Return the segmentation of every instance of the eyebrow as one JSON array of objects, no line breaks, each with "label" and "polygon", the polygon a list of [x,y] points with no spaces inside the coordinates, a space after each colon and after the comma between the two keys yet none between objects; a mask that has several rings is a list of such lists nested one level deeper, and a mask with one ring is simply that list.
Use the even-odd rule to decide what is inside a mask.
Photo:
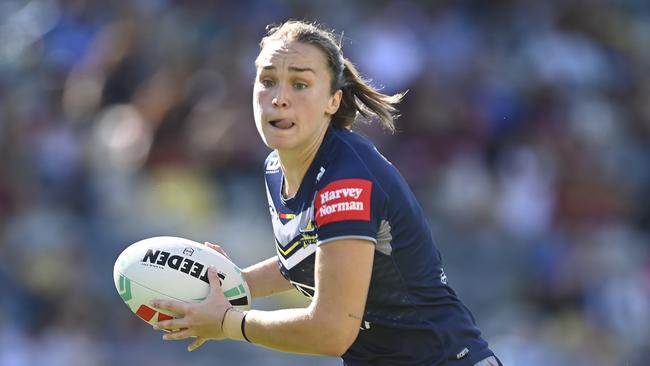
[{"label": "eyebrow", "polygon": [[[311,72],[315,74],[315,72],[312,68],[306,67],[289,66],[288,69],[293,72]],[[269,66],[265,66],[261,69],[266,70],[276,70],[278,69],[274,66],[270,65]]]}]

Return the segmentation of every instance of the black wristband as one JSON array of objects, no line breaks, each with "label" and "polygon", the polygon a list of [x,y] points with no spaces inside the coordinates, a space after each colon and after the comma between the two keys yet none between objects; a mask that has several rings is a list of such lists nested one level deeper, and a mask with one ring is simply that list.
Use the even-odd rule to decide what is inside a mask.
[{"label": "black wristband", "polygon": [[229,311],[233,309],[233,307],[229,307],[231,308],[227,308],[224,313],[222,319],[221,323],[221,327],[222,333],[224,328],[223,329],[224,322]]},{"label": "black wristband", "polygon": [[244,315],[243,319],[242,317],[241,328],[241,332],[244,338],[247,342],[252,343],[245,333],[245,329],[246,317],[248,313],[246,312]]}]

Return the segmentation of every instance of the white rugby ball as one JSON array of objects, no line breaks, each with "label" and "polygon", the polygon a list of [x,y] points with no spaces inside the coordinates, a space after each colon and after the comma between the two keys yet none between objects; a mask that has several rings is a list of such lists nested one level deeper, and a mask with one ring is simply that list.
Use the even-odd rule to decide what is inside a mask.
[{"label": "white rugby ball", "polygon": [[170,319],[178,315],[168,311],[161,311],[152,307],[149,302],[154,299],[170,299],[188,302],[199,302],[205,299],[209,291],[209,284],[207,274],[208,267],[212,265],[217,269],[221,287],[225,296],[233,306],[244,310],[249,309],[251,301],[249,288],[239,268],[227,258],[208,246],[183,238],[167,236],[161,236],[141,240],[127,247],[116,260],[114,267],[114,282],[119,295],[133,313],[152,326],[158,321]]}]

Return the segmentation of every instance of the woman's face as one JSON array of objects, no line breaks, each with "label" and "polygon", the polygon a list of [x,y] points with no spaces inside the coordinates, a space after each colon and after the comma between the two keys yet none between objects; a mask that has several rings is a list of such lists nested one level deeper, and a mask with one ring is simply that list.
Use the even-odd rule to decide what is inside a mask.
[{"label": "woman's face", "polygon": [[339,90],[332,95],[330,90],[331,78],[325,55],[320,49],[312,45],[295,41],[276,40],[267,43],[260,53],[256,61],[257,72],[254,87],[253,100],[254,116],[257,129],[266,145],[276,150],[300,153],[319,143],[326,131],[332,115],[338,110],[342,92]]}]

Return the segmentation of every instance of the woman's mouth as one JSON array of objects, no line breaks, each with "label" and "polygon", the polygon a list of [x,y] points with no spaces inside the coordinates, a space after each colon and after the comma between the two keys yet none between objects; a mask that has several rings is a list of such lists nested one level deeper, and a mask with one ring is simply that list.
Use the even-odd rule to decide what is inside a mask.
[{"label": "woman's mouth", "polygon": [[278,120],[273,120],[269,122],[272,126],[276,128],[285,130],[289,129],[295,125],[294,123],[287,119],[276,119]]}]

